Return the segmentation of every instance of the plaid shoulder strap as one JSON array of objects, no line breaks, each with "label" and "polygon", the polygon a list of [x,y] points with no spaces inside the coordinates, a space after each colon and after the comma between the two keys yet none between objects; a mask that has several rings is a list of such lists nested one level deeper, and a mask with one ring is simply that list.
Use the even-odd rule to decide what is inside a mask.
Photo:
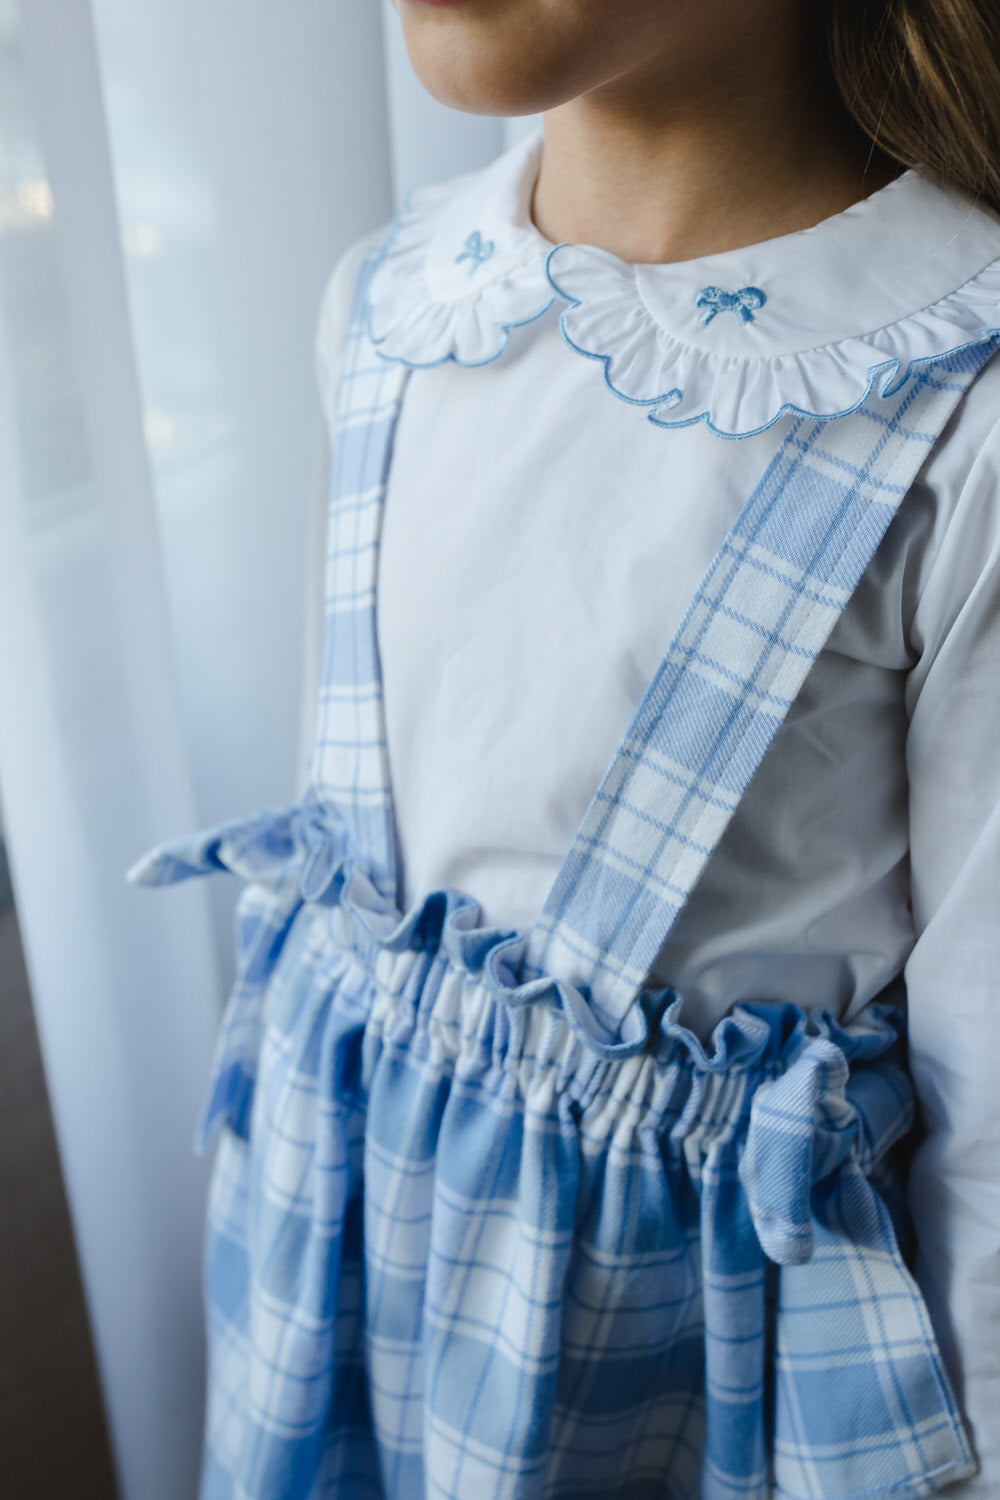
[{"label": "plaid shoulder strap", "polygon": [[815,660],[934,443],[969,385],[998,347],[996,337],[924,366],[890,399],[871,395],[859,411],[831,421],[798,420],[712,562],[586,814],[524,951],[523,977],[550,975],[586,991],[597,1017],[614,1035],[621,1024]]},{"label": "plaid shoulder strap", "polygon": [[346,823],[355,850],[363,856],[366,872],[382,895],[392,902],[396,894],[397,864],[393,813],[376,630],[376,581],[384,497],[397,421],[409,370],[379,357],[367,334],[367,290],[384,245],[380,240],[365,256],[355,286],[338,397],[339,403],[331,469],[326,567],[324,643],[316,737],[309,780],[318,801]]}]

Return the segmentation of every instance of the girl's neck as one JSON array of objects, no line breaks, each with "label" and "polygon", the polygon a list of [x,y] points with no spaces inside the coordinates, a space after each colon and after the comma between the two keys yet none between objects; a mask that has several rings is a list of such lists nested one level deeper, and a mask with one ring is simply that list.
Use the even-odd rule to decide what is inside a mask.
[{"label": "girl's neck", "polygon": [[814,34],[788,31],[778,33],[772,54],[748,59],[736,35],[713,52],[700,76],[688,66],[678,78],[664,77],[662,66],[643,79],[631,77],[576,98],[544,114],[545,142],[532,208],[535,224],[548,239],[597,245],[630,262],[666,262],[690,259],[751,244],[811,226],[883,186],[899,171],[857,131],[837,98]]}]

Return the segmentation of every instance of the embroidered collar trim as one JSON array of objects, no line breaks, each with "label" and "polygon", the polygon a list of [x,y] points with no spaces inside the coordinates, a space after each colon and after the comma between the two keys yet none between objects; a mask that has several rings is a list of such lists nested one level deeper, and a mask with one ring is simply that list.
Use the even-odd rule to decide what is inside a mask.
[{"label": "embroidered collar trim", "polygon": [[665,428],[703,421],[719,435],[738,437],[761,431],[789,412],[832,419],[857,408],[873,392],[889,397],[922,365],[1000,332],[1000,220],[928,174],[911,170],[864,200],[809,229],[721,254],[670,264],[630,264],[592,245],[550,245],[530,221],[530,201],[543,146],[534,135],[481,171],[415,195],[392,232],[369,291],[369,331],[382,357],[420,368],[451,360],[464,365],[485,365],[503,354],[511,328],[538,319],[556,302],[568,347],[600,364],[608,389]]},{"label": "embroidered collar trim", "polygon": [[531,223],[529,205],[541,151],[540,139],[530,138],[480,172],[413,194],[390,236],[369,288],[369,333],[383,357],[422,369],[451,359],[462,365],[482,365],[498,358],[506,346],[509,328],[535,320],[553,304],[556,295],[546,276],[546,256],[553,247]]}]

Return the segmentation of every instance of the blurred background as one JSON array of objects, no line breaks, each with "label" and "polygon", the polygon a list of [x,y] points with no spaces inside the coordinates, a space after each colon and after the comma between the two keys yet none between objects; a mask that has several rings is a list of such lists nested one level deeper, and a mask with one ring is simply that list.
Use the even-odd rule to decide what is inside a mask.
[{"label": "blurred background", "polygon": [[0,1492],[6,1500],[183,1500],[196,1494],[203,1386],[199,1245],[208,1162],[192,1155],[191,1141],[229,975],[233,890],[221,881],[151,894],[124,885],[123,871],[153,841],[296,796],[306,752],[301,740],[307,554],[322,465],[312,343],[322,286],[343,248],[389,217],[407,189],[484,164],[534,123],[463,117],[428,100],[411,74],[392,10],[376,0],[0,0]]}]

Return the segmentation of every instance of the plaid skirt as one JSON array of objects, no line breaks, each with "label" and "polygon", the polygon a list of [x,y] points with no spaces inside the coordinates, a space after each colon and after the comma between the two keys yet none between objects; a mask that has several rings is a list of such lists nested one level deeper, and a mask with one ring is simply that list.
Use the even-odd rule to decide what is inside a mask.
[{"label": "plaid skirt", "polygon": [[553,980],[520,980],[524,938],[480,924],[477,904],[458,892],[437,892],[400,919],[351,856],[349,835],[305,803],[160,847],[136,874],[154,885],[225,867],[249,881],[238,906],[239,975],[222,1030],[201,1141],[224,1123],[211,1186],[206,1249],[210,1391],[200,1500],[701,1500],[928,1495],[975,1469],[920,1294],[900,1254],[891,1150],[912,1124],[911,1088],[901,1061],[900,1013],[875,1004],[852,1026],[786,1005],[744,1004],[718,1025],[707,1048],[684,1026],[672,991],[644,992],[631,1039],[607,1046],[594,1042],[585,993]]}]

